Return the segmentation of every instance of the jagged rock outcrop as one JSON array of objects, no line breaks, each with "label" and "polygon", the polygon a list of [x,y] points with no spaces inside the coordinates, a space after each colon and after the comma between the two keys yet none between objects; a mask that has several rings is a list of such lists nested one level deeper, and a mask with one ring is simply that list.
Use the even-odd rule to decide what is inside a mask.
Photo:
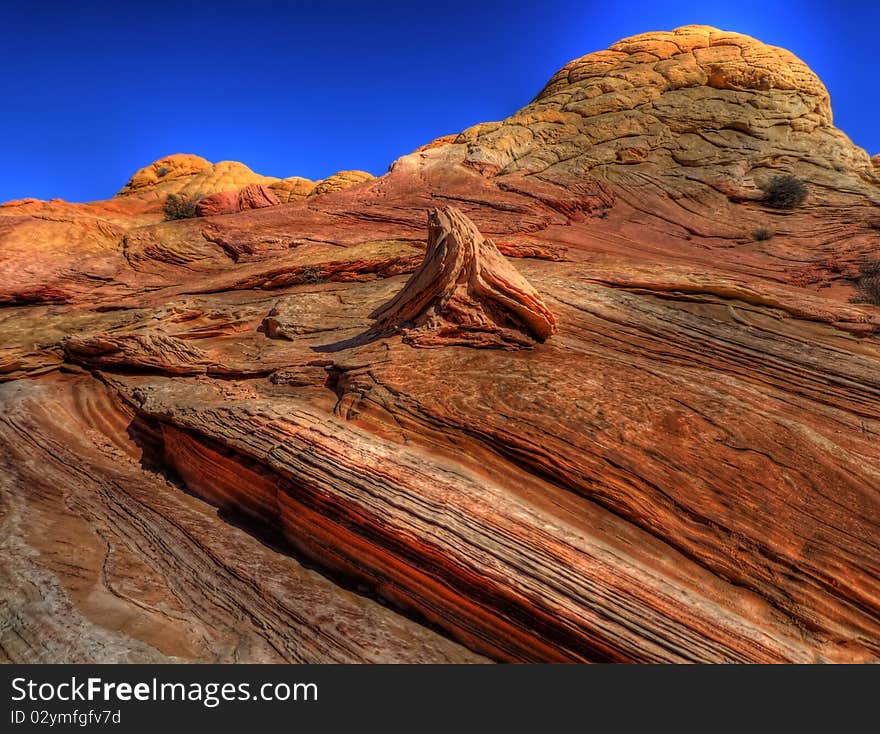
[{"label": "jagged rock outcrop", "polygon": [[448,207],[430,211],[428,215],[428,239],[425,259],[396,296],[371,314],[380,330],[402,331],[406,342],[415,346],[467,345],[481,347],[528,347],[544,341],[556,331],[556,320],[539,295],[502,255],[492,241],[483,238],[472,222],[457,209]]},{"label": "jagged rock outcrop", "polygon": [[[137,175],[125,194],[89,204],[24,200],[0,208],[0,606],[0,661],[247,661],[340,662],[617,661],[878,662],[880,653],[880,307],[859,300],[858,273],[877,257],[878,165],[834,127],[824,86],[799,60],[753,39],[701,26],[633,37],[567,65],[527,107],[508,118],[436,140],[395,162],[388,174],[309,197],[316,185],[300,179],[224,181],[225,166],[187,157]],[[284,204],[220,217],[162,221],[163,197],[218,185],[214,192],[266,185]],[[810,193],[800,206],[782,211],[765,205],[759,186],[779,171],[798,176]],[[426,252],[423,218],[438,209]]]},{"label": "jagged rock outcrop", "polygon": [[196,215],[202,217],[226,214],[230,214],[253,209],[259,209],[279,205],[281,202],[272,189],[259,184],[251,184],[238,191],[228,191],[201,198],[196,205]]}]

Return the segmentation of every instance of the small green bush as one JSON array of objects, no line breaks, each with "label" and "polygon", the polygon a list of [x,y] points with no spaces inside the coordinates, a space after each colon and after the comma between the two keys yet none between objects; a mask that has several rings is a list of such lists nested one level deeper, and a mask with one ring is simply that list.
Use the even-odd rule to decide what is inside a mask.
[{"label": "small green bush", "polygon": [[802,204],[808,195],[807,185],[800,179],[790,174],[781,174],[773,177],[760,187],[764,194],[763,202],[772,208],[783,209],[792,209]]},{"label": "small green bush", "polygon": [[755,241],[765,241],[771,239],[773,235],[773,233],[769,228],[765,227],[757,227],[752,231],[752,236]]},{"label": "small green bush", "polygon": [[160,166],[157,170],[156,172],[158,177],[163,177],[170,173],[170,169],[168,167],[164,166]]},{"label": "small green bush", "polygon": [[859,291],[859,301],[880,306],[880,260],[870,260],[866,259],[859,265],[859,275],[856,279],[856,285]]},{"label": "small green bush", "polygon": [[164,207],[165,218],[169,221],[190,218],[196,216],[196,208],[199,198],[175,194],[169,194],[165,202]]}]

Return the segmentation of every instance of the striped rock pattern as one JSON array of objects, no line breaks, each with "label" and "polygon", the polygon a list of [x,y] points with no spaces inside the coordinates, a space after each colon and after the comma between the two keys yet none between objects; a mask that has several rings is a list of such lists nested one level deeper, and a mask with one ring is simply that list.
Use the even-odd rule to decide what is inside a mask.
[{"label": "striped rock pattern", "polygon": [[[341,175],[348,187],[287,180],[284,197],[277,181],[225,179],[224,165],[177,156],[138,172],[119,197],[89,204],[22,200],[0,207],[0,655],[6,661],[486,662],[490,661],[877,662],[880,656],[880,308],[865,287],[864,265],[880,259],[878,164],[833,125],[828,94],[816,76],[790,53],[737,34],[694,26],[634,37],[566,65],[530,104],[506,119],[445,136],[396,161],[382,178]],[[282,203],[222,216],[163,222],[162,198],[216,183],[218,191],[268,185]],[[760,187],[774,174],[795,175],[807,186],[807,200],[791,210],[770,207]]]}]

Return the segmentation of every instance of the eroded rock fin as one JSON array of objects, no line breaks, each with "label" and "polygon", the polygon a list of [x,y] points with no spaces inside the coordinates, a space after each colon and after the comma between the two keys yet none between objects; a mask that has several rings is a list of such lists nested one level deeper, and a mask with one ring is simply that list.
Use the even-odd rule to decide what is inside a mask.
[{"label": "eroded rock fin", "polygon": [[557,331],[556,319],[537,292],[502,255],[492,241],[483,237],[471,220],[455,207],[432,209],[428,215],[428,239],[425,259],[398,294],[371,314],[378,327],[403,332],[406,343],[422,347],[453,345],[511,349],[532,347],[537,342],[542,342]]}]

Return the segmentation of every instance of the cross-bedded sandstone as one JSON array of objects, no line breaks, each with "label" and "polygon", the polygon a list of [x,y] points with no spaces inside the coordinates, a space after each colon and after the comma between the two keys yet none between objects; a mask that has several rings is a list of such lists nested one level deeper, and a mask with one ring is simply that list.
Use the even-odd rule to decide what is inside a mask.
[{"label": "cross-bedded sandstone", "polygon": [[[878,661],[880,651],[880,308],[860,298],[859,273],[880,256],[878,164],[833,125],[827,90],[792,54],[747,37],[700,26],[638,36],[567,64],[531,103],[511,117],[438,139],[395,162],[382,178],[346,171],[319,184],[301,179],[267,180],[240,166],[175,155],[139,171],[118,197],[88,204],[23,200],[0,207],[0,600],[0,658],[9,659],[403,661],[562,660],[690,661]],[[281,203],[220,216],[164,222],[161,203],[167,194],[211,193],[265,185]],[[802,205],[784,211],[767,206],[760,187],[777,173],[797,176],[808,190]],[[425,213],[436,211],[425,243]]]}]

